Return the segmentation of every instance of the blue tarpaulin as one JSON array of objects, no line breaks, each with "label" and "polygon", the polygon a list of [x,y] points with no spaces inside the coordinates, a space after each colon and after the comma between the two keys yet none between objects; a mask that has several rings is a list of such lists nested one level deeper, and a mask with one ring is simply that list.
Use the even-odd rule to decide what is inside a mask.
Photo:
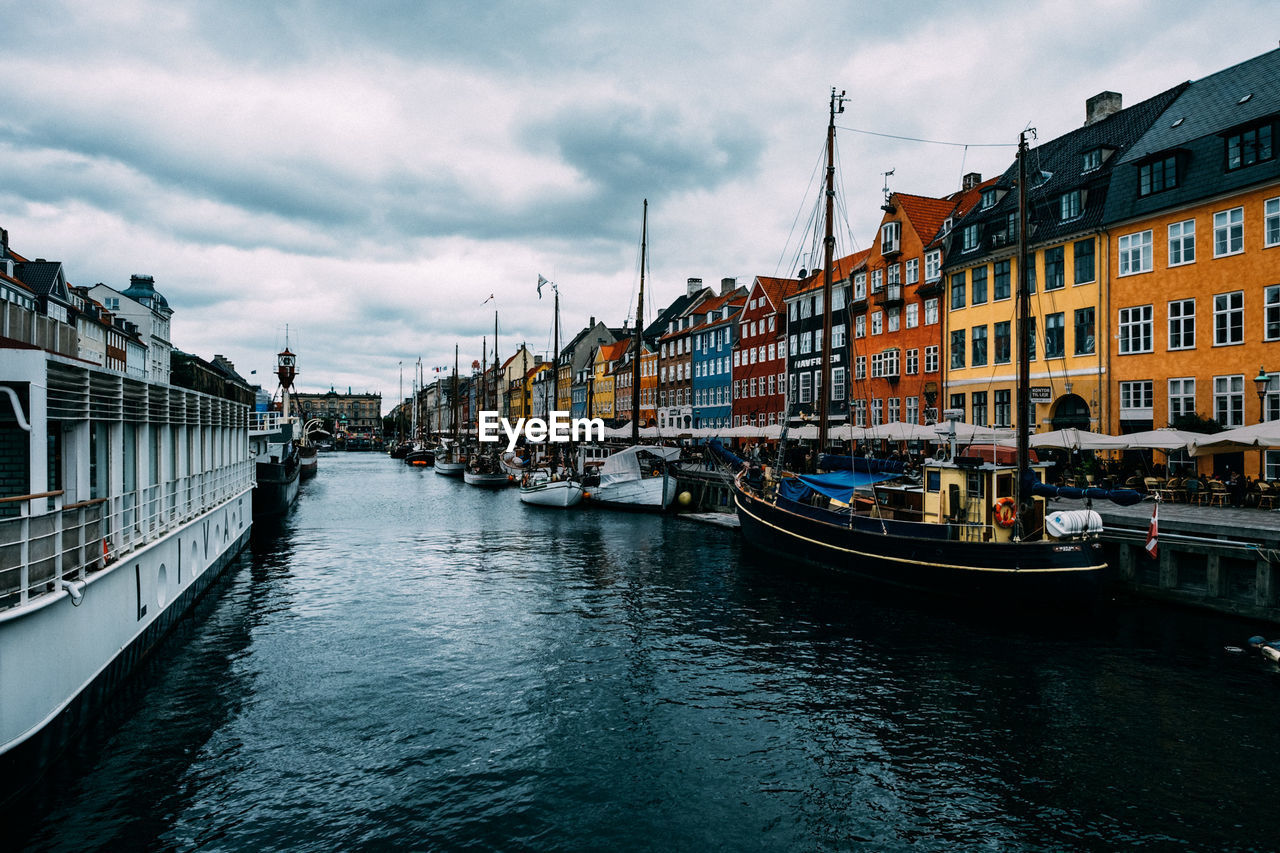
[{"label": "blue tarpaulin", "polygon": [[802,475],[792,478],[785,478],[779,482],[779,491],[782,496],[794,501],[803,501],[812,490],[847,504],[852,501],[854,490],[875,483],[895,478],[899,475],[888,473],[867,473],[851,471],[837,471],[824,474]]}]

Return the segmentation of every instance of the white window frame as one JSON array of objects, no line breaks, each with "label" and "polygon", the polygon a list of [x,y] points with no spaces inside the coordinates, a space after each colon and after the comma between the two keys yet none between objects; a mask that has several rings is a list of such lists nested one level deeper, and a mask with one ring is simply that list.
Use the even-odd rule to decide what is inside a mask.
[{"label": "white window frame", "polygon": [[931,282],[941,279],[941,251],[936,249],[930,251],[925,254],[925,282]]},{"label": "white window frame", "polygon": [[940,353],[940,346],[936,345],[932,345],[925,348],[924,373],[937,373],[939,369]]},{"label": "white window frame", "polygon": [[1171,351],[1195,349],[1196,343],[1196,300],[1191,298],[1170,301],[1167,306],[1167,322],[1168,328],[1167,349]]},{"label": "white window frame", "polygon": [[913,348],[906,351],[905,360],[905,375],[917,375],[919,372],[919,348]]},{"label": "white window frame", "polygon": [[1118,335],[1119,345],[1118,350],[1121,355],[1153,352],[1153,305],[1132,306],[1120,309],[1118,317]]},{"label": "white window frame", "polygon": [[1264,248],[1280,246],[1280,197],[1264,200]]},{"label": "white window frame", "polygon": [[1223,427],[1230,428],[1243,426],[1244,401],[1244,374],[1214,376],[1214,417]]},{"label": "white window frame", "polygon": [[908,259],[905,263],[905,272],[906,276],[905,283],[909,285],[918,283],[919,279],[919,258]]},{"label": "white window frame", "polygon": [[1179,417],[1186,414],[1196,414],[1195,392],[1196,381],[1194,377],[1175,377],[1168,379],[1168,419],[1171,424]]},{"label": "white window frame", "polygon": [[1124,276],[1151,272],[1153,268],[1152,239],[1153,234],[1152,229],[1119,236],[1117,241],[1118,251],[1118,276]]},{"label": "white window frame", "polygon": [[1280,340],[1280,285],[1271,285],[1264,288],[1263,299],[1263,341],[1269,341]]},{"label": "white window frame", "polygon": [[1173,267],[1195,263],[1195,219],[1189,219],[1168,225],[1168,266]]},{"label": "white window frame", "polygon": [[906,305],[905,320],[905,327],[910,329],[919,327],[919,303],[910,303]]},{"label": "white window frame", "polygon": [[1236,346],[1244,343],[1244,294],[1243,290],[1214,294],[1214,346]]},{"label": "white window frame", "polygon": [[1134,381],[1123,381],[1119,383],[1120,409],[1120,420],[1153,420],[1153,380],[1136,380]]},{"label": "white window frame", "polygon": [[925,300],[924,307],[924,323],[926,326],[931,325],[935,325],[939,323],[939,300],[936,296]]},{"label": "white window frame", "polygon": [[1243,253],[1244,215],[1244,208],[1242,206],[1214,213],[1214,259]]}]

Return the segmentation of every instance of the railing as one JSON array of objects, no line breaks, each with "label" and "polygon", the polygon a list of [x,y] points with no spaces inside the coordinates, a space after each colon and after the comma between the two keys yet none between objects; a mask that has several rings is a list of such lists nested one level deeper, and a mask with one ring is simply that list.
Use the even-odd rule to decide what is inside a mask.
[{"label": "railing", "polygon": [[[77,582],[123,557],[253,486],[255,465],[248,460],[110,497],[62,506],[63,491],[3,498],[0,504],[19,504],[22,514],[0,519],[0,611],[26,604],[34,598],[61,590],[61,581]],[[53,498],[53,510],[42,513],[33,512],[36,502]]]},{"label": "railing", "polygon": [[273,411],[255,412],[250,413],[249,428],[251,433],[268,433],[278,431],[284,420],[282,413]]}]

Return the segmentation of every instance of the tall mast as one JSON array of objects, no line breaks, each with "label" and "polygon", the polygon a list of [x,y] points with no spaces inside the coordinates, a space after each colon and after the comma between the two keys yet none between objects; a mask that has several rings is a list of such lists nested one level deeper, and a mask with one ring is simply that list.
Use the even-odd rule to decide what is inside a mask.
[{"label": "tall mast", "polygon": [[451,417],[453,436],[456,445],[458,434],[459,406],[458,393],[458,344],[455,343],[455,367],[453,375],[453,383],[451,404],[452,408]]},{"label": "tall mast", "polygon": [[559,348],[559,312],[558,289],[553,282],[554,306],[554,354],[553,369],[552,398],[551,404],[548,408],[548,414],[558,407],[558,374],[560,353]]},{"label": "tall mast", "polygon": [[487,383],[485,375],[487,371],[487,341],[482,335],[482,351],[481,368],[479,377],[480,387],[476,396],[476,412],[477,436],[478,438],[480,410],[486,406],[488,401],[488,392]]},{"label": "tall mast", "polygon": [[495,319],[494,324],[495,332],[494,336],[495,340],[494,351],[495,362],[494,363],[494,376],[493,380],[494,392],[494,411],[500,411],[501,407],[499,376],[500,369],[499,365],[497,341],[498,331],[498,313],[495,308]]},{"label": "tall mast", "polygon": [[531,393],[529,387],[528,379],[527,356],[527,341],[522,343],[522,368],[521,391],[521,411],[518,416],[526,418],[530,416],[531,400]]},{"label": "tall mast", "polygon": [[1017,472],[1014,483],[1015,515],[1014,538],[1021,541],[1026,531],[1024,520],[1029,495],[1025,494],[1023,479],[1029,464],[1029,321],[1028,254],[1026,242],[1026,155],[1027,151],[1026,130],[1020,133],[1018,152],[1018,272],[1017,293],[1017,333],[1016,337],[1017,361],[1016,422],[1017,426],[1016,455]]},{"label": "tall mast", "polygon": [[397,442],[403,442],[403,364],[402,360],[399,364],[399,382],[398,391],[400,403],[399,408],[399,415],[397,419]]},{"label": "tall mast", "polygon": [[642,338],[643,325],[642,321],[644,292],[647,239],[647,198],[643,202],[642,225],[642,234],[639,293],[635,319],[636,325],[633,349],[632,390],[632,444],[639,444],[639,424],[640,402],[639,397],[641,370]]},{"label": "tall mast", "polygon": [[835,242],[833,226],[835,190],[834,185],[835,169],[834,160],[835,127],[833,117],[844,110],[844,90],[837,96],[833,86],[829,104],[829,124],[827,134],[827,156],[825,214],[823,298],[823,342],[819,386],[815,391],[818,397],[818,446],[820,454],[826,442],[828,424],[828,400],[830,384],[831,334],[832,320],[831,309],[832,270]]}]

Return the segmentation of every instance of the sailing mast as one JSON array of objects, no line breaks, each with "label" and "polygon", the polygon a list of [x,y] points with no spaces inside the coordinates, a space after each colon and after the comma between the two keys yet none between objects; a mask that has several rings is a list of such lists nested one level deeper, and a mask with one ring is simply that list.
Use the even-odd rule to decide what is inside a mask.
[{"label": "sailing mast", "polygon": [[636,325],[633,349],[632,384],[632,444],[639,444],[639,430],[641,366],[643,323],[642,325],[647,237],[647,198],[643,203],[639,294],[635,319]]},{"label": "sailing mast", "polygon": [[1029,496],[1024,488],[1023,478],[1029,466],[1029,344],[1028,340],[1029,326],[1028,255],[1026,241],[1026,160],[1027,148],[1026,131],[1022,131],[1019,138],[1018,155],[1018,265],[1017,300],[1017,363],[1016,422],[1017,426],[1016,457],[1017,472],[1014,483],[1015,518],[1013,537],[1015,541],[1022,541],[1026,532],[1024,517],[1029,508],[1027,502]]},{"label": "sailing mast", "polygon": [[832,86],[829,108],[829,122],[827,134],[827,156],[825,212],[823,301],[823,341],[820,376],[820,381],[815,391],[818,397],[818,452],[821,453],[826,441],[828,425],[828,400],[830,384],[831,336],[832,322],[831,304],[832,272],[835,240],[833,229],[834,203],[835,198],[834,181],[835,172],[834,159],[835,128],[834,121],[835,114],[844,112],[845,89],[838,96]]},{"label": "sailing mast", "polygon": [[559,311],[558,288],[553,282],[554,306],[554,351],[552,397],[551,405],[547,407],[548,414],[558,408],[558,375],[560,351],[559,346]]},{"label": "sailing mast", "polygon": [[451,421],[455,448],[456,447],[458,439],[459,404],[458,393],[458,344],[455,342],[455,368],[453,374],[453,381],[451,405]]},{"label": "sailing mast", "polygon": [[499,364],[497,343],[498,329],[498,313],[495,308],[495,319],[494,324],[495,332],[494,337],[495,341],[494,350],[494,355],[495,359],[493,384],[494,388],[494,411],[500,411],[500,400],[499,373],[500,369]]}]

